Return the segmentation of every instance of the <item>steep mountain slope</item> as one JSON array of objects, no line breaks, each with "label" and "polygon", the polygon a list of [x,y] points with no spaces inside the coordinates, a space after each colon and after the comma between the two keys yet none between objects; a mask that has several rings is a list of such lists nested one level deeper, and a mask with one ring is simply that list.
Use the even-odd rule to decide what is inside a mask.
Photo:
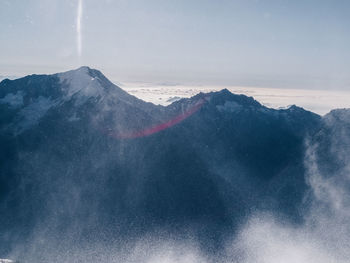
[{"label": "steep mountain slope", "polygon": [[214,249],[227,234],[231,233],[254,211],[272,211],[287,220],[297,223],[301,221],[300,208],[305,208],[304,195],[308,191],[304,163],[304,140],[326,129],[324,124],[328,119],[294,106],[284,110],[276,110],[265,107],[250,97],[232,94],[226,90],[205,94],[199,94],[189,99],[182,99],[166,107],[158,106],[144,102],[128,94],[107,80],[99,71],[84,67],[76,70],[52,75],[34,75],[13,81],[5,80],[0,83],[0,256],[22,245],[18,257],[29,253],[30,245],[39,247],[44,251],[58,245],[62,247],[84,242],[99,243],[133,239],[154,231],[165,231],[182,236],[190,235],[201,240],[203,245]]},{"label": "steep mountain slope", "polygon": [[333,176],[336,175],[343,180],[348,178],[348,174],[350,171],[349,161],[350,161],[349,155],[350,147],[350,109],[336,109],[325,115],[322,121],[322,128],[313,137],[311,142],[314,147],[315,156],[318,166],[318,171],[321,176],[334,181],[338,184],[342,185],[350,190],[350,186],[346,181],[348,180],[336,182],[338,179]]}]

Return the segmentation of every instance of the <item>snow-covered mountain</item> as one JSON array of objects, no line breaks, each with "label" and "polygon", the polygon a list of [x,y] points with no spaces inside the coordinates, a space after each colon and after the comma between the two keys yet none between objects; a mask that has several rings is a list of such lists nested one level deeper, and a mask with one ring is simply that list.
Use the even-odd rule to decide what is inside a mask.
[{"label": "snow-covered mountain", "polygon": [[[309,189],[305,174],[305,140],[315,140],[330,151],[327,147],[327,130],[338,124],[345,132],[348,125],[349,110],[334,111],[322,118],[318,115],[295,106],[279,110],[267,108],[252,98],[231,93],[227,90],[197,95],[191,98],[178,100],[166,107],[153,105],[130,95],[112,83],[98,71],[84,66],[76,70],[50,75],[33,75],[14,80],[2,80],[0,87],[0,258],[15,253],[19,260],[31,253],[32,257],[39,261],[37,252],[54,255],[54,248],[64,250],[77,244],[113,242],[117,240],[127,241],[154,231],[165,231],[174,235],[186,236],[189,232],[200,239],[201,245],[213,249],[218,247],[229,229],[231,234],[252,211],[271,211],[297,225],[303,218],[301,212],[308,204],[305,195]],[[320,153],[320,158],[336,169],[340,164],[322,158]]]},{"label": "snow-covered mountain", "polygon": [[[39,124],[40,120],[51,113],[65,111],[64,117],[69,121],[78,121],[86,112],[83,107],[91,106],[90,112],[94,111],[94,116],[89,117],[102,119],[94,121],[103,121],[102,118],[111,118],[109,125],[119,125],[123,123],[129,122],[130,126],[134,126],[130,123],[138,124],[143,118],[150,122],[154,122],[161,117],[156,110],[158,107],[150,103],[146,103],[127,93],[109,81],[101,72],[85,67],[79,69],[52,75],[33,75],[11,81],[7,79],[1,82],[0,97],[0,106],[3,113],[0,120],[0,129],[6,130],[18,134]],[[131,113],[126,116],[126,109]],[[139,118],[132,121],[133,116]]]}]

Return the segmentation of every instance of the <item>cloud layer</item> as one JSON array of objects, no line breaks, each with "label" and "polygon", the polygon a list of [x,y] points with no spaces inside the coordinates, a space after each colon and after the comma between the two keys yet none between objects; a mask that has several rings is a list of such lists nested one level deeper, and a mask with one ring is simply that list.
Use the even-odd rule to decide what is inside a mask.
[{"label": "cloud layer", "polygon": [[323,115],[336,108],[350,108],[350,92],[346,91],[309,90],[303,89],[282,89],[272,88],[250,87],[224,86],[192,86],[173,84],[174,85],[167,84],[153,85],[155,84],[133,83],[127,83],[121,87],[133,95],[134,95],[142,99],[156,104],[167,105],[173,101],[180,98],[193,96],[201,92],[206,92],[217,91],[226,88],[233,93],[251,96],[266,106],[274,108],[286,107],[295,104],[313,112]]}]

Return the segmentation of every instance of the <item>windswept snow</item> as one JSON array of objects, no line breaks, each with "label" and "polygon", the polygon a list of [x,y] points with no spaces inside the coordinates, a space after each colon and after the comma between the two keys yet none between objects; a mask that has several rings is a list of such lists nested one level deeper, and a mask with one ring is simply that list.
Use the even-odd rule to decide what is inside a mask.
[{"label": "windswept snow", "polygon": [[[80,67],[79,69],[55,74],[50,76],[42,75],[28,76],[27,79],[29,87],[27,91],[25,88],[15,86],[18,83],[14,83],[12,92],[11,90],[0,99],[0,104],[7,104],[9,108],[18,109],[15,113],[13,124],[10,126],[15,128],[17,134],[26,130],[39,123],[40,119],[45,116],[48,111],[52,108],[67,103],[72,106],[79,107],[88,101],[92,101],[96,102],[101,111],[110,111],[118,101],[131,105],[141,105],[139,100],[132,96],[113,84],[98,71],[87,67]],[[69,122],[79,121],[78,113],[73,111],[67,118]]]},{"label": "windswept snow", "polygon": [[93,97],[103,96],[105,94],[104,89],[100,83],[99,77],[92,77],[89,73],[89,67],[81,67],[79,69],[57,74],[62,84],[66,84],[63,89],[63,91],[65,94],[65,99],[70,99],[74,95],[78,93],[79,103],[82,103],[86,98]]}]

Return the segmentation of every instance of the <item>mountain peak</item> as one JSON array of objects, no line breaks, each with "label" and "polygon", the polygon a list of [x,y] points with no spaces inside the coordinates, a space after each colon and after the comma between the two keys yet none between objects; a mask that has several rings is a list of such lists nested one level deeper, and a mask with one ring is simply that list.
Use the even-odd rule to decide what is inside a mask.
[{"label": "mountain peak", "polygon": [[66,84],[65,93],[69,97],[77,93],[85,97],[91,97],[91,96],[95,97],[104,94],[107,89],[112,86],[117,87],[113,84],[99,71],[86,66],[79,67],[80,68],[60,73],[56,74],[59,79],[61,83]]},{"label": "mountain peak", "polygon": [[223,89],[217,92],[213,92],[209,93],[211,97],[211,102],[215,104],[216,105],[223,105],[227,102],[231,101],[236,103],[242,106],[251,106],[260,108],[262,105],[252,97],[246,96],[247,95],[237,94],[232,93],[227,89]]},{"label": "mountain peak", "polygon": [[324,120],[325,119],[327,123],[331,124],[335,122],[338,122],[350,124],[350,109],[334,109],[324,116]]},{"label": "mountain peak", "polygon": [[81,66],[79,68],[63,72],[55,74],[54,75],[65,78],[79,78],[88,76],[89,78],[100,77],[104,75],[99,71],[95,69],[93,69],[87,66]]},{"label": "mountain peak", "polygon": [[77,70],[79,71],[80,70],[91,70],[91,68],[87,66],[82,66],[76,69]]}]

